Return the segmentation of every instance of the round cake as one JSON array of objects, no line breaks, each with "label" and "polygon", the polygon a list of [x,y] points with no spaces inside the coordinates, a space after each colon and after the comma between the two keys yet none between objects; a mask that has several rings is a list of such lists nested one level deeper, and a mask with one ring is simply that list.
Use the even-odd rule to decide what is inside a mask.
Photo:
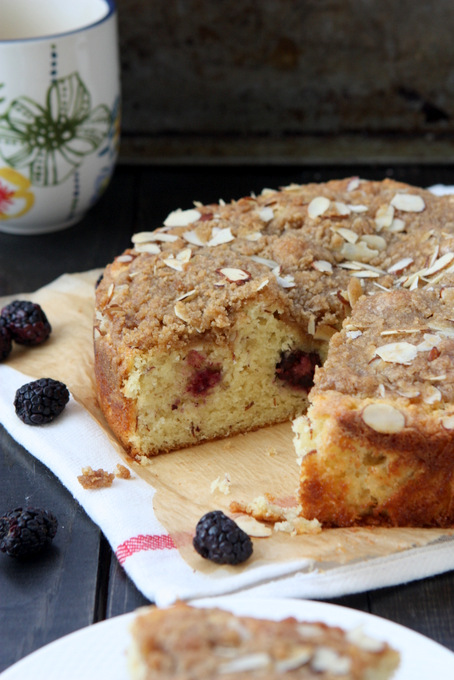
[{"label": "round cake", "polygon": [[360,298],[397,290],[409,291],[442,288],[444,279],[454,268],[454,197],[437,197],[430,192],[387,179],[381,182],[350,178],[320,184],[294,185],[229,202],[207,205],[195,203],[193,208],[173,211],[159,229],[134,235],[133,245],[107,267],[96,291],[95,341],[95,369],[100,405],[112,429],[128,453],[137,460],[210,440],[297,418],[306,412],[314,376],[327,358],[331,338],[339,332]]}]

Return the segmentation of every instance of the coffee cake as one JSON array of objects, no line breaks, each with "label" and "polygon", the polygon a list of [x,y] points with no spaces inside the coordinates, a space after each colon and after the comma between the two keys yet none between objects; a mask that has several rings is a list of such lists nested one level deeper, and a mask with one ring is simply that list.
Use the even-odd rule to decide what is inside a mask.
[{"label": "coffee cake", "polygon": [[200,609],[181,604],[166,609],[144,608],[136,613],[132,626],[128,659],[131,680],[195,679],[200,680],[219,678],[259,678],[266,680],[284,677],[324,680],[335,678],[346,680],[386,680],[392,676],[399,663],[399,654],[386,643],[367,636],[360,630],[345,631],[340,628],[317,622],[301,622],[294,618],[277,621],[238,616],[218,608]]}]

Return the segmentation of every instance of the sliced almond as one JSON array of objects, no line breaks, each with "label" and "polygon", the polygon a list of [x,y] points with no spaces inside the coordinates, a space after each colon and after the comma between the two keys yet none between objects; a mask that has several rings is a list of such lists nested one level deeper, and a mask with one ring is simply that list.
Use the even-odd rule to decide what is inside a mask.
[{"label": "sliced almond", "polygon": [[331,263],[325,260],[316,260],[312,262],[312,267],[318,271],[331,274],[333,273],[333,268]]},{"label": "sliced almond", "polygon": [[358,241],[358,234],[350,229],[343,227],[336,227],[338,228],[333,228],[333,232],[334,231],[340,235],[349,243],[354,244]]},{"label": "sliced almond", "polygon": [[400,328],[396,329],[390,329],[379,332],[381,336],[387,336],[401,334],[399,333],[406,334],[410,334],[417,333],[421,332],[422,328],[415,328],[405,329]]},{"label": "sliced almond", "polygon": [[423,395],[423,399],[424,403],[429,404],[433,404],[441,401],[442,395],[439,389],[431,385],[427,385],[424,390]]},{"label": "sliced almond", "polygon": [[278,263],[272,260],[259,256],[251,255],[250,258],[254,261],[260,264],[262,264],[272,269],[279,267]]},{"label": "sliced almond", "polygon": [[136,252],[141,253],[159,254],[162,251],[157,243],[137,243],[134,248]]},{"label": "sliced almond", "polygon": [[261,290],[268,285],[269,281],[269,279],[267,278],[260,282],[256,289],[256,291],[260,291]]},{"label": "sliced almond", "polygon": [[359,278],[376,278],[380,276],[378,272],[370,270],[364,269],[366,270],[356,270],[351,272],[351,276],[353,276]]},{"label": "sliced almond", "polygon": [[107,303],[112,298],[114,291],[115,287],[115,283],[111,283],[107,291]]},{"label": "sliced almond", "polygon": [[355,261],[368,262],[378,256],[379,252],[378,250],[369,248],[368,243],[361,241],[355,244],[349,243],[344,243],[339,254],[347,260]]},{"label": "sliced almond", "polygon": [[254,231],[256,232],[250,232],[242,237],[246,240],[254,242],[259,240],[262,236],[262,232],[258,231]]},{"label": "sliced almond", "polygon": [[191,231],[185,232],[182,234],[182,238],[192,245],[201,246],[205,246],[206,242],[202,240],[199,236],[196,231]]},{"label": "sliced almond", "polygon": [[180,237],[174,234],[170,234],[157,230],[155,231],[139,232],[133,235],[131,239],[134,244],[141,243],[153,242],[157,241],[166,242],[175,242]]},{"label": "sliced almond", "polygon": [[244,270],[237,268],[226,267],[215,270],[215,271],[225,277],[228,281],[236,283],[243,283],[251,279],[251,274]]},{"label": "sliced almond", "polygon": [[454,429],[454,414],[450,415],[448,415],[444,416],[441,420],[442,425],[445,429],[450,430]]},{"label": "sliced almond", "polygon": [[270,207],[264,207],[264,208],[260,210],[258,214],[260,219],[264,222],[266,223],[270,221],[274,218],[274,212],[272,208]]},{"label": "sliced almond", "polygon": [[212,247],[217,246],[231,241],[235,238],[231,232],[230,227],[222,228],[214,227],[212,231],[212,238],[208,241],[207,246]]},{"label": "sliced almond", "polygon": [[178,301],[174,306],[174,312],[177,317],[186,323],[188,323],[190,319],[190,317],[187,309],[185,305],[180,301]]},{"label": "sliced almond", "polygon": [[173,254],[168,257],[162,260],[165,265],[172,269],[176,271],[183,271],[183,263],[176,259],[173,255]]},{"label": "sliced almond", "polygon": [[390,227],[392,223],[394,216],[394,207],[391,205],[381,205],[378,209],[375,215],[375,219],[376,227],[377,231],[381,231],[381,229]]},{"label": "sliced almond", "polygon": [[272,270],[272,272],[274,275],[279,286],[283,288],[291,288],[295,286],[294,276],[290,274],[284,275],[280,275],[280,266],[279,266]]},{"label": "sliced almond", "polygon": [[337,214],[341,216],[345,216],[349,215],[351,211],[350,206],[344,203],[339,201],[334,201],[333,205]]},{"label": "sliced almond", "polygon": [[391,202],[392,206],[401,211],[410,212],[422,212],[425,208],[425,204],[424,199],[420,196],[416,194],[402,193],[398,192],[400,193],[396,193]]},{"label": "sliced almond", "polygon": [[386,240],[383,237],[376,234],[365,234],[360,237],[360,240],[366,243],[369,248],[382,252],[380,251],[386,250],[387,244]]},{"label": "sliced almond", "polygon": [[257,652],[237,657],[229,662],[219,665],[218,670],[218,674],[246,673],[265,668],[271,663],[271,659],[269,655],[263,652]]},{"label": "sliced almond", "polygon": [[367,205],[359,204],[348,204],[349,209],[353,212],[358,213],[360,213],[367,212],[369,208],[368,207]]},{"label": "sliced almond", "polygon": [[418,388],[411,386],[406,387],[406,385],[403,389],[397,390],[396,390],[399,395],[409,399],[417,398],[420,394],[420,390]]},{"label": "sliced almond", "polygon": [[399,274],[412,264],[414,260],[410,257],[406,257],[401,259],[392,265],[387,269],[388,273],[399,273]]},{"label": "sliced almond", "polygon": [[347,186],[347,190],[348,192],[356,190],[360,185],[360,178],[358,177],[354,177],[352,178],[351,178]]},{"label": "sliced almond", "polygon": [[434,348],[438,348],[442,341],[442,339],[439,335],[426,333],[424,335],[424,340],[416,346],[418,352],[430,351]]},{"label": "sliced almond", "polygon": [[379,356],[384,362],[403,364],[407,365],[416,358],[418,350],[416,346],[407,342],[397,342],[395,343],[390,343],[377,348],[375,351],[375,355]]},{"label": "sliced almond", "polygon": [[330,205],[330,201],[327,197],[319,196],[311,200],[308,206],[308,216],[313,219],[314,219],[324,214],[328,209]]},{"label": "sliced almond", "polygon": [[194,298],[197,294],[196,288],[191,290],[179,296],[176,300],[179,301],[185,300],[189,301],[189,300]]},{"label": "sliced almond", "polygon": [[164,221],[164,225],[167,227],[173,227],[186,226],[195,222],[199,220],[201,216],[200,210],[194,209],[190,209],[184,210],[178,209],[178,210],[171,212]]},{"label": "sliced almond", "polygon": [[363,627],[359,626],[348,631],[346,635],[347,640],[360,648],[365,651],[372,652],[378,652],[382,651],[385,647],[385,643],[382,641],[371,637],[364,633]]},{"label": "sliced almond", "polygon": [[311,666],[314,671],[321,673],[326,672],[335,676],[340,676],[349,674],[351,670],[351,659],[347,656],[340,655],[338,652],[330,648],[321,645],[316,648],[314,655],[311,661]]},{"label": "sliced almond", "polygon": [[394,218],[396,219],[393,219],[391,224],[389,227],[389,231],[393,233],[399,233],[404,231],[406,227],[405,221],[399,218]]},{"label": "sliced almond", "polygon": [[254,517],[247,515],[242,515],[234,519],[235,523],[246,533],[251,537],[258,538],[271,536],[273,532],[272,528],[258,521]]},{"label": "sliced almond", "polygon": [[400,432],[405,426],[405,417],[401,412],[389,404],[383,403],[371,403],[366,406],[362,413],[362,418],[366,425],[375,431],[384,434],[391,434]]},{"label": "sliced almond", "polygon": [[346,331],[346,337],[353,340],[361,336],[364,333],[360,330],[352,330],[350,331]]},{"label": "sliced almond", "polygon": [[454,252],[447,252],[435,261],[428,269],[422,270],[421,275],[426,277],[431,275],[437,272],[446,267],[453,261],[454,257]]},{"label": "sliced almond", "polygon": [[134,259],[132,255],[130,255],[124,254],[126,255],[121,255],[116,258],[116,261],[119,262],[124,263],[128,263],[132,261]]},{"label": "sliced almond", "polygon": [[178,261],[184,264],[189,262],[192,256],[192,250],[189,248],[185,248],[177,253],[176,258]]},{"label": "sliced almond", "polygon": [[310,646],[300,646],[293,651],[292,656],[274,661],[277,673],[286,673],[290,671],[295,670],[308,663],[312,656],[313,652]]}]

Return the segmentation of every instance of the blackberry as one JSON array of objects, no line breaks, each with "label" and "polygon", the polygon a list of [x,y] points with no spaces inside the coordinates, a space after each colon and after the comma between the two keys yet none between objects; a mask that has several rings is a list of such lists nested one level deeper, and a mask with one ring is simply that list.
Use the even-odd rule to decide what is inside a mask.
[{"label": "blackberry", "polygon": [[0,317],[0,362],[7,358],[12,348],[12,341],[11,334],[8,328],[4,319]]},{"label": "blackberry", "polygon": [[314,352],[305,352],[299,349],[281,353],[280,362],[276,364],[276,377],[291,386],[298,389],[309,390],[313,385],[315,369],[321,363],[319,355]]},{"label": "blackberry", "polygon": [[203,557],[219,564],[230,564],[235,565],[246,561],[252,554],[253,546],[250,538],[236,523],[221,511],[212,511],[205,514],[197,523],[195,536],[193,540],[193,545],[196,551]]},{"label": "blackberry", "polygon": [[60,414],[64,409],[69,399],[69,392],[65,384],[51,378],[41,378],[41,379],[25,384],[16,391],[14,402],[16,413],[23,422],[29,425],[40,425],[50,422]]},{"label": "blackberry", "polygon": [[51,327],[45,314],[40,305],[29,301],[20,300],[16,300],[5,306],[1,311],[1,316],[5,321],[13,340],[19,344],[30,346],[38,345],[45,341],[49,336],[51,332]]},{"label": "blackberry", "polygon": [[18,507],[0,518],[0,550],[13,557],[23,557],[38,553],[51,543],[56,534],[58,525],[56,517],[51,513],[41,509]]}]

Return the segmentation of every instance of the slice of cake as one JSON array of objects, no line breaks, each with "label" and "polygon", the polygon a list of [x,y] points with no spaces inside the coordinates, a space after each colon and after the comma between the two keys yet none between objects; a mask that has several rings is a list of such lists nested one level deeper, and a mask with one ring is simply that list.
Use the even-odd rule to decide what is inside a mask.
[{"label": "slice of cake", "polygon": [[180,604],[167,609],[146,608],[138,613],[133,622],[128,660],[131,680],[160,680],[166,679],[205,680],[219,678],[259,678],[266,680],[285,677],[324,680],[335,678],[342,680],[386,680],[392,676],[399,663],[399,654],[387,644],[367,636],[359,630],[346,631],[323,623],[301,622],[293,618],[276,621],[237,616],[221,609],[200,609]]},{"label": "slice of cake", "polygon": [[107,267],[96,294],[95,345],[95,369],[100,405],[112,429],[126,449],[136,459],[292,419],[306,410],[315,367],[324,362],[330,340],[362,293],[376,293],[384,288],[419,286],[419,273],[435,268],[438,276],[451,266],[448,254],[454,247],[451,197],[436,197],[426,191],[392,181],[374,182],[352,178],[323,184],[293,185],[278,191],[266,190],[259,196],[250,196],[228,204],[200,205],[171,213],[162,228],[135,235],[132,246]]},{"label": "slice of cake", "polygon": [[448,527],[454,524],[454,284],[446,279],[445,284],[434,288],[412,291],[401,289],[360,298],[341,332],[332,337],[328,357],[323,367],[317,370],[308,412],[294,421],[295,445],[301,464],[300,500],[303,514],[308,519],[316,518],[325,526],[374,525],[436,527]]}]

